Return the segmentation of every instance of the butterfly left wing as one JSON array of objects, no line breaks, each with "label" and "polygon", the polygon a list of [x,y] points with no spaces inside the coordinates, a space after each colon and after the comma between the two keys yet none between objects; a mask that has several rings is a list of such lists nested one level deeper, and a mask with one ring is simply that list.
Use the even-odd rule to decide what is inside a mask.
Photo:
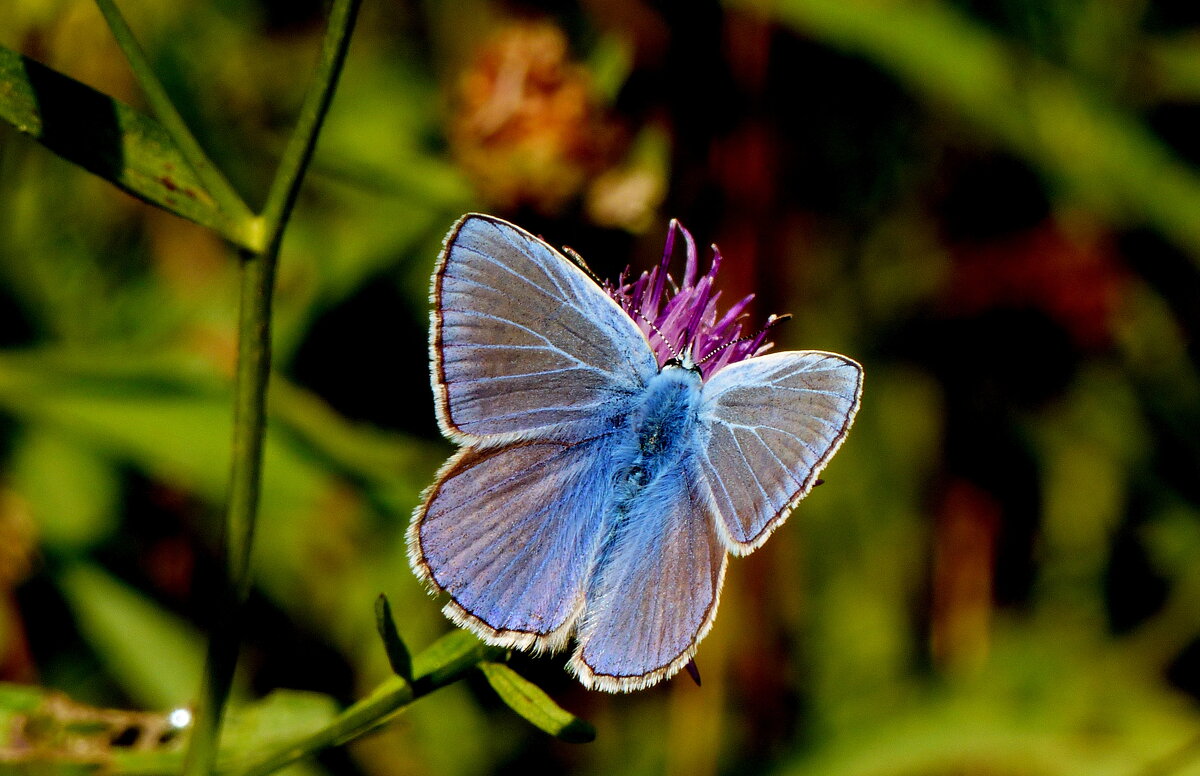
[{"label": "butterfly left wing", "polygon": [[718,511],[721,534],[731,552],[738,555],[747,554],[760,546],[812,487],[818,475],[844,440],[860,403],[863,373],[861,365],[841,355],[817,351],[771,353],[731,364],[715,373],[702,387],[701,427],[708,429],[708,439],[701,444],[700,464]]},{"label": "butterfly left wing", "polygon": [[600,435],[580,442],[527,441],[500,448],[464,449],[447,462],[416,513],[408,533],[409,560],[418,576],[451,597],[444,614],[492,644],[518,648],[557,649],[565,643],[583,606],[585,586],[599,536],[612,465],[605,452],[611,437]]},{"label": "butterfly left wing", "polygon": [[492,216],[465,215],[450,232],[434,274],[432,294],[435,304],[431,329],[431,362],[439,421],[445,434],[461,444],[495,444],[529,438],[581,439],[592,432],[595,424],[617,403],[637,394],[658,370],[651,346],[633,320],[582,270],[543,241],[516,226]]},{"label": "butterfly left wing", "polygon": [[586,608],[576,636],[577,646],[569,666],[585,686],[610,691],[633,691],[669,677],[686,665],[715,619],[726,562],[726,551],[716,531],[716,519],[692,458],[686,455],[635,499],[629,512],[620,520],[601,555],[587,593]]}]

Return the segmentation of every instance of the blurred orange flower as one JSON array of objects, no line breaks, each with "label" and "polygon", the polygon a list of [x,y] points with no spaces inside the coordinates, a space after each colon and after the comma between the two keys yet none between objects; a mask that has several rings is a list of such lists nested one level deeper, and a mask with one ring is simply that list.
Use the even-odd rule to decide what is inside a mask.
[{"label": "blurred orange flower", "polygon": [[549,215],[557,212],[581,192],[588,179],[610,166],[620,143],[616,125],[607,117],[593,89],[588,72],[570,60],[567,40],[560,29],[547,22],[515,22],[505,27],[480,46],[461,75],[453,102],[448,138],[457,161],[470,177],[484,198],[501,210],[527,206]]}]

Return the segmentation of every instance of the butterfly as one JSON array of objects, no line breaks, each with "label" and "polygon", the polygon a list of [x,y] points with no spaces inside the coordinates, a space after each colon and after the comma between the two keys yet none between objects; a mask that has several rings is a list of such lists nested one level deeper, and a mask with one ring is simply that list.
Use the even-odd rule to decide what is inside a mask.
[{"label": "butterfly", "polygon": [[719,253],[708,276],[697,283],[691,236],[684,285],[664,309],[627,309],[640,298],[655,308],[665,289],[665,271],[617,289],[602,286],[583,268],[537,237],[499,218],[469,213],[450,229],[432,279],[430,360],[438,420],[443,433],[460,447],[441,469],[415,512],[407,537],[411,567],[434,591],[449,594],[443,613],[490,644],[552,653],[575,641],[568,667],[586,687],[616,692],[642,689],[670,676],[689,663],[716,616],[728,555],[745,555],[760,547],[810,489],[845,437],[861,401],[863,370],[854,360],[832,353],[812,351],[762,353],[764,335],[728,341],[704,354],[694,347],[741,329],[736,316],[748,300],[717,321],[712,283]]}]

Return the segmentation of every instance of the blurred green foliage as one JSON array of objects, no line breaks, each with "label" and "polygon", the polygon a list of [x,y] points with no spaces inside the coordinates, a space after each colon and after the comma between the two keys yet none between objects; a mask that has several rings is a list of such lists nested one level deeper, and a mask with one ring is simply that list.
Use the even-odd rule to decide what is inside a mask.
[{"label": "blurred green foliage", "polygon": [[[727,298],[758,291],[758,314],[792,311],[778,346],[845,351],[868,370],[863,410],[826,480],[761,551],[731,563],[720,617],[698,653],[703,688],[683,677],[629,697],[585,692],[561,670],[563,658],[521,656],[424,698],[375,735],[318,760],[313,772],[475,774],[555,767],[582,773],[1043,774],[1200,774],[1200,173],[1200,15],[1190,2],[982,0],[619,3],[368,3],[283,250],[277,289],[275,362],[254,590],[228,753],[311,732],[393,674],[372,607],[383,591],[409,644],[429,645],[451,628],[410,574],[403,545],[408,516],[451,447],[437,437],[426,367],[427,280],[445,230],[466,210],[492,210],[581,253],[602,276],[650,266],[671,216],[723,251]],[[195,694],[228,474],[236,319],[236,259],[218,211],[169,202],[163,164],[183,176],[96,9],[84,0],[21,0],[0,12],[0,248],[0,680],[0,702],[0,722],[37,718],[63,739],[101,745],[65,723],[68,718],[145,727]],[[257,207],[300,104],[324,21],[321,3],[194,1],[170,4],[120,3],[168,90],[215,163]],[[595,742],[568,748],[510,713],[491,687],[518,709],[540,692],[595,724]],[[144,751],[105,739],[116,771],[164,772],[179,766],[176,738]],[[76,134],[41,137],[31,82],[69,98]],[[81,143],[97,115],[124,132],[120,165]],[[547,731],[584,723],[533,701],[526,716]],[[191,222],[125,195],[78,164]],[[157,717],[113,717],[122,706]],[[87,86],[63,85],[43,65]]]}]

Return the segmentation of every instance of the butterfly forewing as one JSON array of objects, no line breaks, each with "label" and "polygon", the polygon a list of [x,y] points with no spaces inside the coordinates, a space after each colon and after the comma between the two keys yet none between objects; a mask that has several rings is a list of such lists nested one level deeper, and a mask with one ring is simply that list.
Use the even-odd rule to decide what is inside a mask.
[{"label": "butterfly forewing", "polygon": [[433,292],[435,304],[431,340],[434,385],[443,430],[465,443],[492,437],[525,438],[551,435],[565,440],[586,435],[614,402],[637,394],[658,369],[651,348],[635,323],[586,274],[550,246],[512,224],[488,216],[468,215],[451,231],[434,276]]},{"label": "butterfly forewing", "polygon": [[649,487],[631,506],[608,537],[587,593],[586,609],[577,634],[578,644],[571,666],[585,685],[612,691],[629,691],[650,685],[675,673],[687,663],[715,617],[727,556],[716,530],[716,522],[691,455],[687,455]]},{"label": "butterfly forewing", "polygon": [[414,568],[453,599],[445,613],[493,643],[524,648],[533,646],[555,648],[564,643],[582,606],[590,563],[598,543],[610,469],[604,450],[608,438],[599,437],[573,443],[527,442],[479,451],[467,448],[447,463],[410,528],[409,546]]},{"label": "butterfly forewing", "polygon": [[773,353],[739,362],[718,371],[704,386],[700,418],[709,435],[699,454],[702,469],[713,496],[730,551],[743,555],[758,547],[785,518],[794,504],[810,490],[817,476],[844,439],[858,407],[862,382],[862,367],[846,357],[830,353],[809,351]]}]

